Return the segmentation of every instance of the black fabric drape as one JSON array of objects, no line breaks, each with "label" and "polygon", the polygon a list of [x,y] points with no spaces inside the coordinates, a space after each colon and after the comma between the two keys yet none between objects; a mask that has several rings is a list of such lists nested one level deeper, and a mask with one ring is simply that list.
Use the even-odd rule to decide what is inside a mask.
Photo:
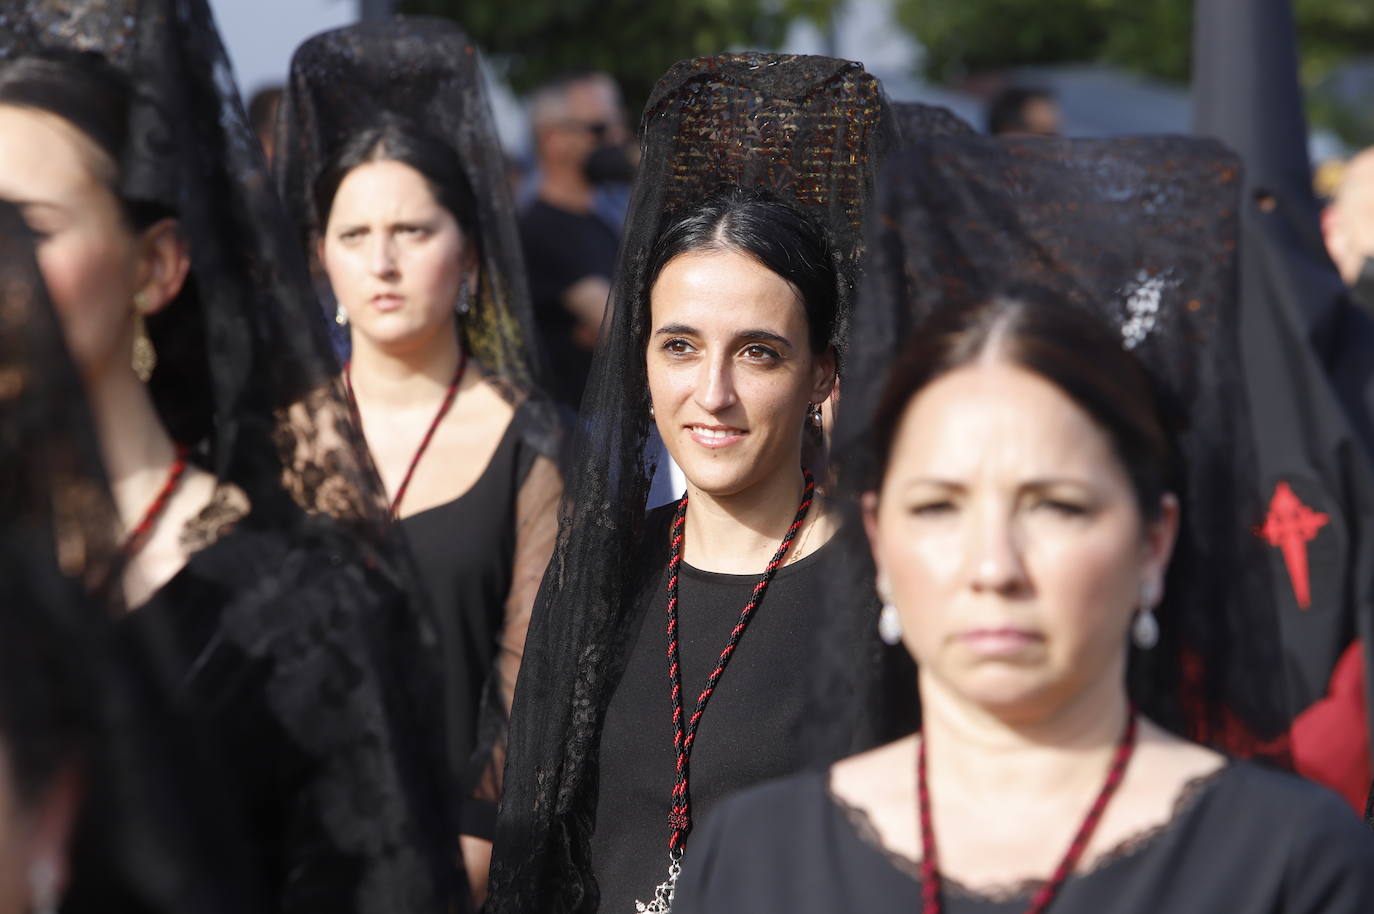
[{"label": "black fabric drape", "polygon": [[[1374,669],[1374,474],[1369,460],[1374,448],[1374,316],[1356,307],[1324,250],[1306,145],[1307,129],[1299,83],[1293,15],[1288,0],[1199,0],[1194,16],[1194,130],[1221,139],[1239,153],[1244,164],[1239,332],[1260,467],[1260,494],[1269,506],[1265,531],[1294,716],[1323,696],[1337,659],[1355,637],[1364,640],[1366,673]],[[1374,713],[1374,683],[1366,676],[1366,703]]]}]

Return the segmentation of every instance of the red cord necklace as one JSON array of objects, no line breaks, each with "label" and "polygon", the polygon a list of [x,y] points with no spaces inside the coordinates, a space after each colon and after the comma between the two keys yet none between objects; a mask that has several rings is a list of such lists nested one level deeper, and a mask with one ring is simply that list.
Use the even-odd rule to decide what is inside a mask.
[{"label": "red cord necklace", "polygon": [[[454,374],[439,408],[418,446],[389,507],[389,513],[393,520],[397,518],[400,505],[418,465],[443,419],[453,404],[464,372],[467,359],[466,349],[460,346],[460,357]],[[361,429],[361,417],[351,381],[351,362],[344,365],[344,377],[350,406]]]},{"label": "red cord necklace", "polygon": [[149,535],[164,512],[188,465],[188,449],[183,444],[176,444],[175,457],[164,484],[147,509],[139,522],[129,533],[121,544],[120,553],[123,563],[129,562],[145,545]]},{"label": "red cord necklace", "polygon": [[664,914],[670,912],[687,837],[692,827],[689,785],[690,758],[697,730],[705,709],[743,635],[802,525],[812,504],[815,486],[812,474],[803,467],[804,489],[794,520],[752,591],[699,697],[690,719],[685,719],[678,646],[678,585],[683,549],[688,496],[684,495],[678,505],[671,529],[667,592],[667,652],[670,695],[673,707],[674,745],[677,755],[669,818],[669,879],[656,887],[654,900],[650,903],[636,902],[637,913]]},{"label": "red cord necklace", "polygon": [[[1053,875],[1034,895],[1026,914],[1043,914],[1075,868],[1096,828],[1107,805],[1119,786],[1135,747],[1137,723],[1134,705],[1128,707],[1128,720],[1116,749],[1115,755],[1104,784]],[[918,743],[918,804],[923,856],[921,863],[922,895],[922,914],[942,914],[939,868],[926,775],[926,742],[923,735]]]}]

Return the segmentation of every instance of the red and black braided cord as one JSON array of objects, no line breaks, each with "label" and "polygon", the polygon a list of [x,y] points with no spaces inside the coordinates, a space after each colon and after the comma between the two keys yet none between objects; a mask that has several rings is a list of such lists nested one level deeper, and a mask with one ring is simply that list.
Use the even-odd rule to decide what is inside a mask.
[{"label": "red and black braided cord", "polygon": [[[398,519],[400,506],[419,463],[442,421],[452,406],[463,376],[467,360],[467,352],[465,348],[460,347],[458,365],[439,408],[421,440],[410,462],[396,493],[389,506],[389,514],[393,520]],[[351,363],[345,365],[343,373],[351,410],[355,420],[361,429],[361,418],[351,382]]]},{"label": "red and black braided cord", "polygon": [[[1110,800],[1122,781],[1136,743],[1137,721],[1136,708],[1129,706],[1127,722],[1117,747],[1107,778],[1052,877],[1035,894],[1026,914],[1043,914],[1078,864]],[[919,819],[922,841],[921,877],[922,881],[922,914],[940,914],[942,906],[938,854],[935,841],[926,772],[926,741],[923,734],[918,743],[917,779]]]},{"label": "red and black braided cord", "polygon": [[699,696],[693,714],[685,722],[678,645],[678,584],[685,537],[684,530],[688,499],[687,494],[680,500],[671,528],[671,551],[668,569],[667,623],[669,680],[673,707],[674,745],[677,755],[675,777],[669,821],[670,832],[669,853],[681,853],[691,826],[689,779],[690,758],[698,726],[710,699],[766,591],[803,524],[812,504],[815,486],[812,474],[804,468],[804,491],[794,519],[777,550],[757,583]]},{"label": "red and black braided cord", "polygon": [[185,445],[177,444],[173,463],[164,484],[147,509],[139,522],[128,534],[121,545],[120,554],[123,562],[127,562],[133,558],[145,544],[152,530],[163,513],[184,474],[188,464],[188,450]]}]

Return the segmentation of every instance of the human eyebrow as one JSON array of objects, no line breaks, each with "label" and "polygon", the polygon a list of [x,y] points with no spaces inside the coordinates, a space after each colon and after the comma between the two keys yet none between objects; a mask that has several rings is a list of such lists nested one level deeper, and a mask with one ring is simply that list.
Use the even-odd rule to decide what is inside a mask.
[{"label": "human eyebrow", "polygon": [[793,348],[792,343],[785,337],[775,332],[764,329],[749,329],[738,333],[737,338],[744,341],[763,342],[770,342],[780,345],[789,349]]},{"label": "human eyebrow", "polygon": [[1049,490],[1065,488],[1083,491],[1088,490],[1092,487],[1084,480],[1068,477],[1050,477],[1032,478],[1025,481],[1019,486],[1023,491],[1035,493],[1042,493]]},{"label": "human eyebrow", "polygon": [[678,335],[695,336],[700,334],[697,329],[684,324],[676,323],[664,325],[655,331],[655,336],[672,335]]}]

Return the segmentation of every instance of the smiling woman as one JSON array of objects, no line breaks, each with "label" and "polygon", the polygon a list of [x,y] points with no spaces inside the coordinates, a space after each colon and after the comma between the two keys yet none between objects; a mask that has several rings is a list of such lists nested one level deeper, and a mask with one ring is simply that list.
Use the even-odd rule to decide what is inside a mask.
[{"label": "smiling woman", "polygon": [[[681,860],[691,859],[694,827],[728,793],[803,766],[802,725],[808,712],[808,647],[822,615],[820,595],[835,572],[834,528],[819,467],[804,467],[804,444],[821,451],[820,404],[830,396],[843,346],[869,177],[888,122],[880,88],[858,65],[832,59],[743,54],[681,62],[665,76],[644,114],[644,152],[608,314],[586,396],[559,547],[541,592],[513,715],[511,752],[492,873],[492,912],[669,911]],[[655,431],[686,477],[686,497],[644,513],[653,460],[663,449],[649,438]]]},{"label": "smiling woman", "polygon": [[[830,340],[835,322],[835,275],[823,232],[792,208],[766,195],[738,193],[704,205],[666,230],[652,253],[648,272],[651,332],[645,358],[652,410],[666,448],[687,477],[689,490],[715,502],[795,503],[799,488],[802,435],[812,413],[829,395],[835,380],[836,356]],[[772,542],[751,549],[713,540],[723,560],[746,563],[772,550]],[[819,524],[824,511],[816,510],[811,524]],[[695,555],[704,555],[704,547],[692,546]]]}]

